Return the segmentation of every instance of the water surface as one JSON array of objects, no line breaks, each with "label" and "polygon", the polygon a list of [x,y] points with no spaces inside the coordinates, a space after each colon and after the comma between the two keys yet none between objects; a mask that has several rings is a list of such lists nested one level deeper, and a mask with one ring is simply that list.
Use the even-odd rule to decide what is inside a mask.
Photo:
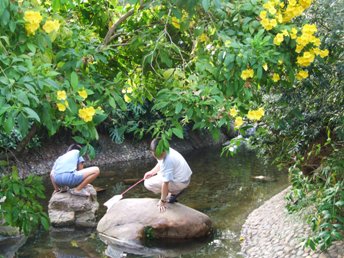
[{"label": "water surface", "polygon": [[[107,247],[99,238],[95,229],[87,230],[74,230],[58,232],[39,232],[33,237],[29,238],[25,245],[17,251],[17,257],[109,257],[210,257],[214,258],[231,257],[241,257],[240,252],[240,230],[248,214],[269,198],[287,187],[288,183],[286,172],[279,171],[273,166],[264,165],[253,153],[247,150],[243,150],[234,157],[220,157],[220,148],[207,148],[184,155],[193,171],[192,180],[187,192],[179,198],[179,202],[207,214],[212,219],[214,230],[211,238],[182,243],[165,242],[161,243],[151,242],[139,252],[121,247]],[[100,204],[98,219],[102,217],[106,210],[102,204],[112,196],[121,192],[129,187],[127,179],[132,182],[139,179],[156,164],[153,160],[128,162],[101,168],[101,177],[94,182],[95,186],[107,189],[98,193],[98,200]],[[123,198],[160,197],[148,192],[141,184],[129,191]],[[252,177],[262,175],[272,178],[272,182],[263,182],[255,181]],[[47,180],[47,196],[51,196],[52,188]]]}]

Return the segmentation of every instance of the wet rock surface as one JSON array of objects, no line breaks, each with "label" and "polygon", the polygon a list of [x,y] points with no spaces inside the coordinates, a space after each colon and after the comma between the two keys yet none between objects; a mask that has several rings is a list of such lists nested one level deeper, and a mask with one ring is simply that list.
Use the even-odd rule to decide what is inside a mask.
[{"label": "wet rock surface", "polygon": [[157,206],[159,199],[147,198],[133,198],[129,199],[124,199],[119,201],[113,205],[98,223],[97,230],[101,235],[110,239],[115,239],[127,243],[139,244],[144,238],[161,239],[194,239],[208,236],[211,232],[212,228],[212,224],[208,216],[198,211],[179,203],[167,204],[167,208],[165,212],[160,212]]},{"label": "wet rock surface", "polygon": [[276,258],[285,257],[296,258],[300,257],[311,258],[344,258],[344,241],[336,242],[326,252],[314,251],[308,248],[304,248],[301,241],[306,237],[312,234],[311,229],[303,218],[305,214],[288,214],[286,208],[286,202],[284,198],[289,188],[285,190],[273,197],[249,215],[242,228],[241,234],[243,241],[241,246],[241,250],[244,256],[248,258]]}]

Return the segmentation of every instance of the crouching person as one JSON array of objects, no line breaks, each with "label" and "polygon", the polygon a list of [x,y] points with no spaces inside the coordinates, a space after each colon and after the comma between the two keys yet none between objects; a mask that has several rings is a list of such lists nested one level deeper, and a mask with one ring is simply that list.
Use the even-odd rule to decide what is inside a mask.
[{"label": "crouching person", "polygon": [[158,155],[156,150],[160,140],[154,138],[150,145],[150,150],[152,155],[156,158],[158,163],[156,165],[153,169],[145,173],[144,178],[145,179],[144,184],[147,189],[157,194],[161,193],[160,201],[159,201],[158,205],[160,212],[164,212],[166,209],[166,203],[173,203],[177,201],[177,197],[187,188],[190,183],[192,172],[188,164],[182,155],[174,149],[170,148],[166,151]]},{"label": "crouching person", "polygon": [[81,146],[76,144],[71,144],[68,149],[66,153],[59,157],[55,162],[50,175],[51,181],[54,187],[54,193],[66,191],[70,188],[70,193],[74,195],[83,196],[87,197],[91,195],[84,187],[95,180],[99,176],[100,172],[99,168],[95,166],[84,168],[84,158],[80,154]]}]

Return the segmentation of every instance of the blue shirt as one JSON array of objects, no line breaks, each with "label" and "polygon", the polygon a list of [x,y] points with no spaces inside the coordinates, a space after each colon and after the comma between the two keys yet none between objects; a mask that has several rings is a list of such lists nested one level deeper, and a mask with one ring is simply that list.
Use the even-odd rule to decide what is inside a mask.
[{"label": "blue shirt", "polygon": [[52,171],[53,174],[70,173],[71,173],[77,170],[77,165],[82,162],[84,162],[84,160],[82,156],[80,156],[80,151],[78,150],[71,150],[58,158],[55,162]]}]

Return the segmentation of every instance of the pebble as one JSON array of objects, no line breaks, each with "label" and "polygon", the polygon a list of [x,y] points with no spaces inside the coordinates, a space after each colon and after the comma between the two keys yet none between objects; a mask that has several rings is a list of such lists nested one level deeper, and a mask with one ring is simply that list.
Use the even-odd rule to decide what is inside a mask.
[{"label": "pebble", "polygon": [[314,251],[309,248],[305,249],[301,241],[310,234],[311,230],[309,226],[302,218],[302,214],[288,214],[285,208],[286,203],[284,197],[290,188],[285,189],[285,190],[273,197],[251,213],[246,220],[241,231],[241,236],[245,239],[241,244],[241,252],[245,258],[251,258],[257,257],[264,258],[278,257],[293,258],[344,258],[344,241],[336,242],[329,248],[328,252]]}]

